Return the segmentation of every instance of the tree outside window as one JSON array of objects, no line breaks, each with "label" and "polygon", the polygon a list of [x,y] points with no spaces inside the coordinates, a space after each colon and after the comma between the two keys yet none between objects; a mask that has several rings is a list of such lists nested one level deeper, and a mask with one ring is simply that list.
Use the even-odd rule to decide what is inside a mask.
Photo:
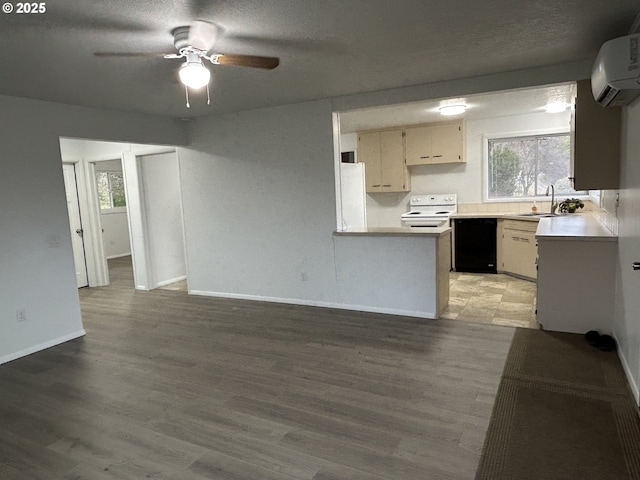
[{"label": "tree outside window", "polygon": [[523,198],[544,196],[548,185],[553,184],[557,195],[580,195],[588,192],[576,191],[572,188],[569,180],[570,164],[570,141],[569,134],[554,134],[495,139],[488,140],[488,195],[490,199],[507,198]]},{"label": "tree outside window", "polygon": [[108,172],[96,172],[96,176],[98,195],[100,207],[101,210],[107,210],[126,206],[126,199],[125,195],[123,174],[120,172]]}]

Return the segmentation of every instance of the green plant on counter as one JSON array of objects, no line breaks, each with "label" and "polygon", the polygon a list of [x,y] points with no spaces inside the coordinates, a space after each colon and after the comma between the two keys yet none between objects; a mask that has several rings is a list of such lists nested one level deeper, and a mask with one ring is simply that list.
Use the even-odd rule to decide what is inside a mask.
[{"label": "green plant on counter", "polygon": [[559,209],[561,213],[575,213],[578,208],[584,208],[584,203],[580,199],[574,198],[569,198],[559,203]]}]

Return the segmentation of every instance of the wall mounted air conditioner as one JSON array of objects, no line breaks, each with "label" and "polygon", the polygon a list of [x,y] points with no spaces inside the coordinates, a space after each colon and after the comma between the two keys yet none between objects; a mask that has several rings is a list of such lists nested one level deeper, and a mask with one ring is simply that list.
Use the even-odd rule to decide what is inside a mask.
[{"label": "wall mounted air conditioner", "polygon": [[640,34],[634,34],[606,41],[601,47],[593,67],[591,79],[592,92],[595,99],[601,106],[620,106],[627,105],[640,95]]}]

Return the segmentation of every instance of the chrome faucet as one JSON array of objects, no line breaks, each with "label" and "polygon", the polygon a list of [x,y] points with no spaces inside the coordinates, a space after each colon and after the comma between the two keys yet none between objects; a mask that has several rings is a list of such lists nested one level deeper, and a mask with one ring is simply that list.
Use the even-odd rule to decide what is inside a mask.
[{"label": "chrome faucet", "polygon": [[554,185],[550,183],[546,190],[545,195],[548,196],[549,194],[550,189],[551,191],[551,201],[550,214],[555,214],[555,211],[558,205],[555,202],[555,192]]}]

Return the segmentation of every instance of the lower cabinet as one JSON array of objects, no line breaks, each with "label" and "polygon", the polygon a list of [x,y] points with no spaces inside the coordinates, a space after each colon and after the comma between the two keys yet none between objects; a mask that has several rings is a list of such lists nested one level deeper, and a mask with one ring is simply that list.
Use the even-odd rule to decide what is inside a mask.
[{"label": "lower cabinet", "polygon": [[547,238],[539,238],[539,265],[537,291],[537,321],[545,330],[585,334],[587,331],[594,330],[608,334],[612,333],[614,321],[617,254],[617,243],[611,239],[606,240],[586,239],[559,239]]},{"label": "lower cabinet", "polygon": [[501,271],[513,274],[530,279],[537,279],[536,261],[537,255],[537,250],[535,234],[538,224],[539,223],[534,221],[504,220],[502,225],[501,258]]}]

